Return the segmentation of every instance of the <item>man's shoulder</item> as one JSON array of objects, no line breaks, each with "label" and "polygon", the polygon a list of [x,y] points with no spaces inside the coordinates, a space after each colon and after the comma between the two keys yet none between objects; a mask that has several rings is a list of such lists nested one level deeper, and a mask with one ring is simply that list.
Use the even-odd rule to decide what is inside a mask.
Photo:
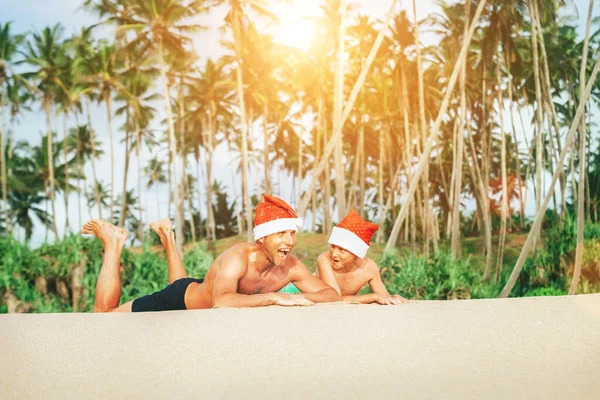
[{"label": "man's shoulder", "polygon": [[296,256],[290,255],[289,255],[286,261],[286,266],[288,266],[290,268],[298,268],[298,267],[302,268],[302,267],[306,268],[305,264],[298,258]]},{"label": "man's shoulder", "polygon": [[249,243],[239,243],[233,245],[227,249],[221,254],[226,255],[231,255],[246,256],[248,252],[252,249],[253,245]]},{"label": "man's shoulder", "polygon": [[[225,266],[226,267],[233,265],[237,267],[246,267],[248,263],[249,258],[249,254],[252,250],[252,245],[247,243],[240,243],[232,246],[223,252],[219,257],[221,260],[221,267]],[[227,261],[224,263],[227,265],[223,265],[223,261]]]}]

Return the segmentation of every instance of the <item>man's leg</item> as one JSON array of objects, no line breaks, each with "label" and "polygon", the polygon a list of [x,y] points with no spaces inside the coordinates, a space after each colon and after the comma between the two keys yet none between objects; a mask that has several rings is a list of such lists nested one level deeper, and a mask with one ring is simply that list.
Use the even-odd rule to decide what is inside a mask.
[{"label": "man's leg", "polygon": [[125,241],[128,236],[128,232],[109,223],[100,219],[92,219],[85,224],[82,229],[82,234],[91,234],[97,237],[103,244],[104,248],[103,263],[98,278],[96,286],[94,306],[94,312],[127,311],[131,311],[131,303],[126,303],[119,307],[121,291],[120,268],[120,260],[121,254]]},{"label": "man's leg", "polygon": [[149,225],[158,235],[166,251],[168,266],[169,284],[170,284],[179,279],[188,277],[180,256],[177,250],[174,233],[173,233],[170,219],[166,218],[150,223]]}]

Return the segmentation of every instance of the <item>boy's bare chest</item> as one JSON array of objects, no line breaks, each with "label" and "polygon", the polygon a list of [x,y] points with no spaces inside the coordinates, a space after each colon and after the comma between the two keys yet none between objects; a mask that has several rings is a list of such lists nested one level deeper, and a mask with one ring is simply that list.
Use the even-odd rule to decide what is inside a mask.
[{"label": "boy's bare chest", "polygon": [[342,295],[354,295],[360,291],[364,285],[368,283],[368,279],[363,274],[351,273],[336,273],[335,276]]}]

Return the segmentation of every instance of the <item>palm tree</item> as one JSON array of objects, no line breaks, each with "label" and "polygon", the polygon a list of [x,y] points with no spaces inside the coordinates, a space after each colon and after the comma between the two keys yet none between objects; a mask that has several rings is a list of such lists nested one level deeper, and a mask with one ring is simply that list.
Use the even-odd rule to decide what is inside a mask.
[{"label": "palm tree", "polygon": [[[134,30],[136,36],[127,46],[141,46],[151,51],[150,56],[156,61],[161,75],[163,94],[166,107],[169,138],[169,149],[174,170],[175,182],[178,182],[177,153],[173,115],[167,78],[167,65],[165,56],[170,55],[175,58],[184,54],[186,45],[191,40],[183,34],[198,31],[200,26],[187,24],[183,22],[188,18],[192,17],[205,10],[201,0],[192,0],[185,3],[177,0],[156,0],[150,3],[143,0],[132,0],[126,4],[129,8],[127,13],[123,13],[121,7],[112,7],[113,3],[109,1],[102,1],[100,5],[105,6],[105,11],[112,16],[108,20],[116,23],[124,29]],[[180,208],[176,207],[175,223],[177,237],[182,237],[177,246],[181,247],[183,240],[183,215],[181,215]],[[175,189],[174,194],[175,204],[179,206],[181,193]]]},{"label": "palm tree", "polygon": [[7,190],[7,175],[6,160],[5,156],[6,152],[5,148],[6,144],[6,122],[5,118],[6,98],[6,83],[9,77],[9,73],[12,73],[11,68],[13,59],[17,52],[20,44],[23,40],[23,36],[19,35],[13,35],[11,32],[11,22],[8,22],[0,26],[0,106],[2,114],[2,127],[0,133],[0,161],[2,193],[2,202],[0,202],[0,214],[3,214],[5,218],[6,233],[10,235],[10,222],[8,210],[4,214],[3,207],[8,207]]},{"label": "palm tree", "polygon": [[159,215],[163,215],[160,210],[160,201],[158,188],[158,184],[163,184],[167,182],[167,178],[165,174],[165,167],[164,162],[159,160],[155,156],[155,158],[150,159],[148,165],[144,168],[144,172],[148,179],[146,186],[148,190],[153,186],[157,186],[156,192],[157,210]]},{"label": "palm tree", "polygon": [[246,111],[242,71],[243,61],[242,36],[242,28],[245,24],[247,18],[245,14],[246,9],[250,9],[260,15],[267,16],[273,18],[273,14],[269,11],[265,0],[207,0],[206,4],[209,9],[223,5],[229,5],[229,12],[226,19],[232,28],[235,47],[235,56],[237,60],[236,77],[241,129],[242,176],[242,187],[246,188],[246,196],[242,200],[246,218],[247,235],[249,242],[252,238],[252,213],[248,183],[248,122],[246,116]]},{"label": "palm tree", "polygon": [[39,222],[48,228],[52,223],[52,217],[46,211],[39,207],[39,204],[45,201],[46,197],[40,194],[26,190],[12,190],[9,197],[9,204],[11,212],[12,223],[24,229],[25,233],[25,241],[28,242],[33,234],[34,219],[31,217],[35,216]]},{"label": "palm tree", "polygon": [[[581,271],[581,265],[583,257],[583,247],[585,218],[584,209],[584,191],[586,172],[586,161],[585,144],[586,140],[585,123],[585,113],[581,120],[579,140],[579,179],[577,201],[577,235],[576,254],[572,280],[569,291],[569,295],[576,294]],[[583,85],[586,80],[586,73],[588,50],[590,35],[590,31],[594,1],[590,0],[588,16],[584,41],[583,53],[580,72],[580,89],[579,98],[582,103],[584,100],[584,87]]]},{"label": "palm tree", "polygon": [[[120,77],[124,90],[124,92],[116,97],[115,100],[124,102],[123,106],[115,110],[117,115],[126,115],[126,119],[124,129],[126,134],[125,141],[126,146],[125,159],[125,165],[123,177],[123,186],[121,195],[120,214],[118,226],[122,227],[125,222],[125,215],[127,184],[127,180],[130,156],[130,150],[135,147],[138,161],[138,186],[139,198],[141,202],[141,186],[140,182],[141,176],[141,147],[143,142],[152,144],[154,140],[151,132],[148,127],[156,110],[148,104],[149,102],[157,100],[159,96],[153,93],[147,93],[151,85],[152,75],[147,72],[143,72],[138,70],[131,70]],[[136,133],[134,137],[130,138],[130,132]],[[140,202],[137,208],[141,211],[142,207]],[[141,214],[139,220],[142,221]]]},{"label": "palm tree", "polygon": [[199,162],[200,152],[199,146],[203,143],[207,153],[206,166],[206,190],[207,212],[207,237],[209,241],[216,240],[216,234],[215,219],[213,210],[212,179],[213,155],[217,144],[217,134],[219,118],[225,118],[229,115],[228,104],[231,90],[235,87],[235,83],[228,79],[223,69],[223,61],[214,62],[208,58],[199,78],[193,80],[190,95],[197,108],[193,113],[200,121],[202,137],[191,138],[196,144],[197,163]]},{"label": "palm tree", "polygon": [[417,185],[425,166],[428,162],[433,140],[437,137],[443,118],[446,114],[447,109],[457,80],[461,65],[465,62],[469,46],[480,17],[487,2],[486,0],[481,0],[476,10],[472,21],[469,26],[469,30],[465,36],[461,50],[458,57],[458,61],[455,66],[447,85],[446,92],[434,124],[423,149],[420,160],[411,180],[411,183],[406,195],[408,202],[404,202],[396,219],[391,233],[385,248],[386,252],[390,253],[397,240],[400,228],[408,211],[408,206],[415,193]]},{"label": "palm tree", "polygon": [[51,27],[46,27],[42,32],[34,33],[32,38],[32,42],[27,42],[27,53],[24,61],[35,68],[32,72],[25,74],[36,82],[38,93],[41,93],[42,107],[46,115],[47,130],[48,134],[47,147],[49,174],[48,178],[50,198],[52,210],[52,223],[51,227],[57,240],[58,236],[55,218],[55,184],[53,152],[53,136],[51,120],[52,109],[58,93],[64,90],[64,85],[60,78],[60,74],[64,67],[65,61],[64,47],[60,42],[62,36],[63,28],[59,23]]},{"label": "palm tree", "polygon": [[[96,206],[100,208],[105,208],[110,206],[110,190],[104,182],[100,180],[98,180],[95,185],[95,187],[91,187],[90,191],[97,193],[97,196],[91,197],[88,200],[88,205],[90,208]],[[114,219],[111,223],[115,223]],[[97,202],[99,198],[99,204]]]},{"label": "palm tree", "polygon": [[120,74],[122,73],[123,63],[122,59],[119,55],[116,45],[110,44],[106,41],[101,41],[90,57],[82,57],[77,60],[75,68],[77,68],[79,77],[81,82],[87,85],[87,90],[93,90],[96,96],[104,102],[106,108],[108,125],[110,162],[111,166],[110,195],[110,220],[113,221],[114,205],[114,142],[112,128],[112,95],[126,91],[119,79]]},{"label": "palm tree", "polygon": [[[78,191],[78,203],[79,225],[81,225],[82,219],[81,196],[84,191],[86,199],[89,203],[89,198],[86,181],[83,182],[83,189],[82,186],[82,178],[84,178],[84,174],[83,170],[87,160],[91,160],[95,157],[99,158],[103,155],[103,151],[92,151],[92,149],[100,148],[101,143],[94,138],[88,125],[79,125],[76,127],[70,129],[69,135],[67,141],[67,146],[74,150],[77,168]],[[95,143],[91,144],[94,139]]]}]

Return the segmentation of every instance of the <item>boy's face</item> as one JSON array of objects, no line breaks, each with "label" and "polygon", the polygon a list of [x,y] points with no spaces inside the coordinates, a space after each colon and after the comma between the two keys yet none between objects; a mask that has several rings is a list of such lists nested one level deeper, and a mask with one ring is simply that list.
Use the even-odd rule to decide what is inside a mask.
[{"label": "boy's face", "polygon": [[284,266],[291,250],[295,244],[296,240],[296,232],[293,230],[288,230],[286,231],[280,232],[266,236],[266,237],[258,240],[262,245],[263,251],[266,253],[268,260],[276,266]]},{"label": "boy's face", "polygon": [[333,244],[330,244],[330,256],[332,263],[332,267],[339,270],[355,262],[359,258],[349,251],[343,248]]}]

